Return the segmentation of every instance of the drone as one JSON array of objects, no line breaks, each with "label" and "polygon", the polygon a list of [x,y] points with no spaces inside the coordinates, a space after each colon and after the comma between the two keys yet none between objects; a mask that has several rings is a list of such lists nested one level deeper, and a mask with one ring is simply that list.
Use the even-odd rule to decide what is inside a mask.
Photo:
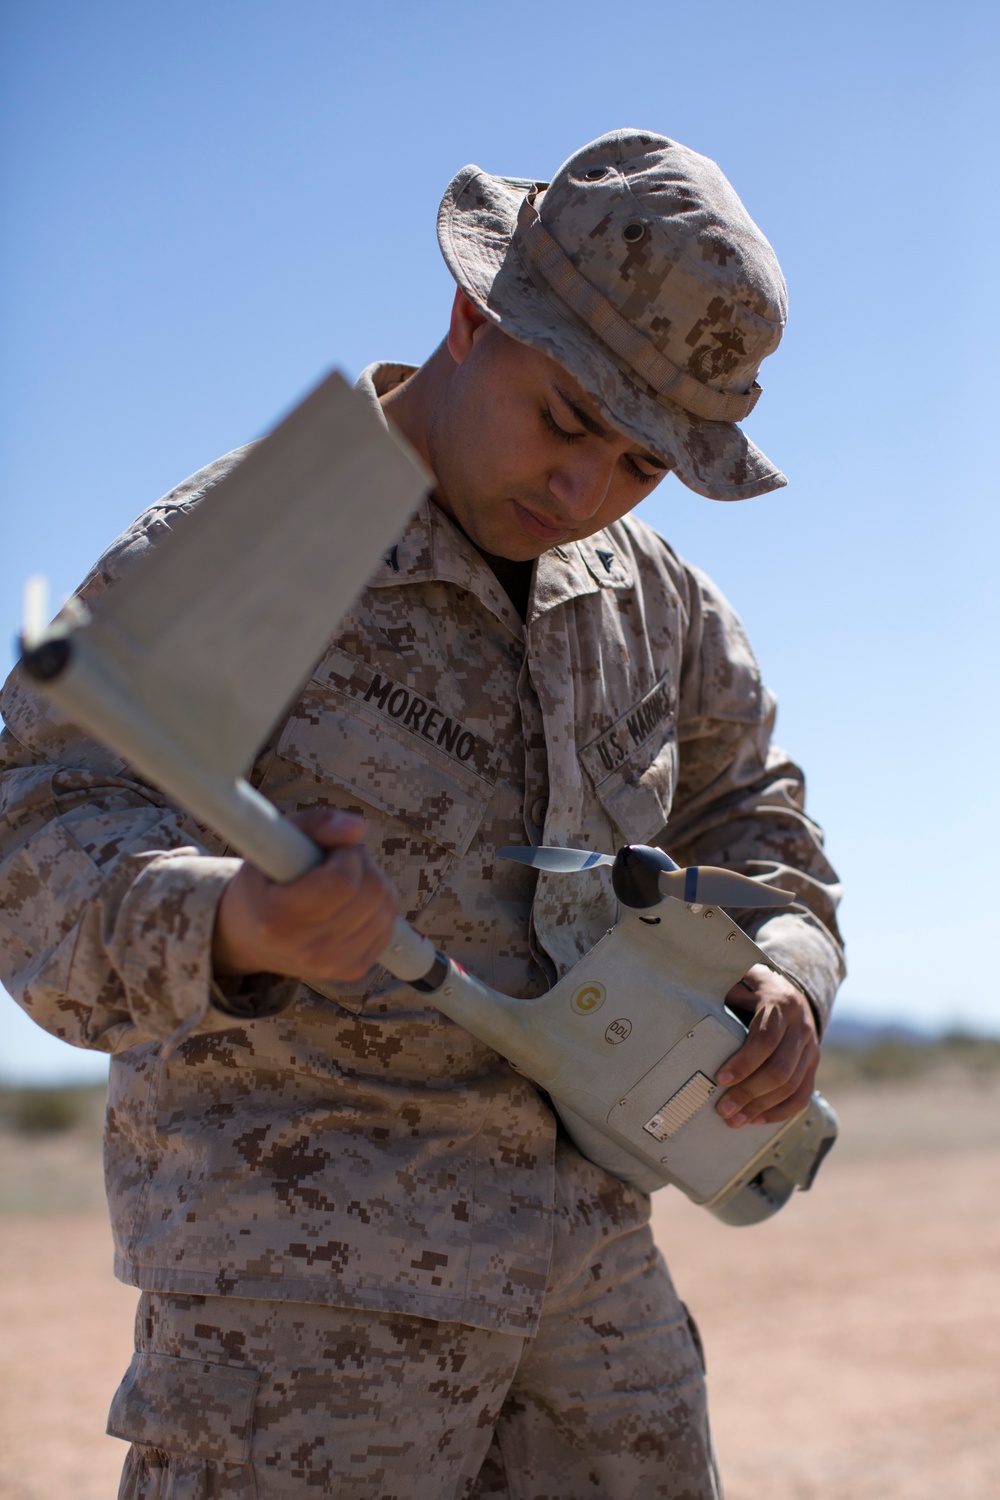
[{"label": "drone", "polygon": [[[808,1189],[837,1134],[837,1116],[818,1092],[792,1120],[750,1124],[733,1131],[713,1108],[723,1093],[714,1076],[746,1039],[747,1027],[724,1003],[731,988],[755,963],[773,964],[717,903],[745,908],[786,906],[793,894],[736,872],[714,867],[679,867],[661,848],[627,844],[615,856],[551,846],[505,847],[498,854],[547,873],[576,874],[609,865],[620,910],[618,922],[550,991],[535,1000],[514,999],[489,988],[440,951],[427,971],[409,981],[444,1013],[490,1045],[547,1094],[571,1138],[585,1156],[646,1193],[671,1183],[727,1224],[745,1225],[770,1217],[787,1202],[794,1189]],[[394,936],[381,961],[397,975],[410,953]]]},{"label": "drone", "polygon": [[[116,752],[272,879],[290,881],[323,860],[323,852],[246,781],[243,771],[302,683],[370,572],[427,490],[429,476],[405,445],[334,372],[212,489],[211,498],[187,512],[90,610],[73,601],[48,625],[34,584],[22,638],[21,668],[72,721]],[[670,1183],[728,1224],[749,1224],[770,1216],[798,1189],[807,1189],[837,1134],[836,1116],[819,1093],[792,1120],[728,1127],[717,1113],[717,1072],[744,1042],[748,1030],[725,1002],[731,987],[756,963],[773,964],[724,909],[785,906],[792,894],[737,872],[713,867],[680,868],[659,848],[629,844],[615,854],[543,846],[507,847],[498,854],[551,874],[582,874],[608,865],[621,914],[609,932],[543,996],[528,1000],[502,995],[473,976],[400,917],[380,961],[388,971],[495,1050],[547,1095],[582,1154],[646,1193]]]}]

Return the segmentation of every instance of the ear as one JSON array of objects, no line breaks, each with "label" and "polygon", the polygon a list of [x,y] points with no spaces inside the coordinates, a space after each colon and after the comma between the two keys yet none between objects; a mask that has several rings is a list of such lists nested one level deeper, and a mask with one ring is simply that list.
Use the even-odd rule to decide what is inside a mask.
[{"label": "ear", "polygon": [[478,335],[483,328],[492,326],[486,315],[467,295],[459,286],[456,291],[452,309],[447,344],[449,352],[456,363],[461,364],[471,351]]}]

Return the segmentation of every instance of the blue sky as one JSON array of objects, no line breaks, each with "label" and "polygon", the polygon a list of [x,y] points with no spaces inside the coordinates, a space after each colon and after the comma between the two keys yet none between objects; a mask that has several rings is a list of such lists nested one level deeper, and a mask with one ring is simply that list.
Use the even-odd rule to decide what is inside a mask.
[{"label": "blue sky", "polygon": [[[0,253],[0,639],[16,634],[23,576],[40,568],[61,597],[134,514],[190,470],[263,430],[332,364],[354,375],[374,357],[420,361],[442,337],[452,287],[434,239],[435,207],[448,180],[464,163],[545,180],[578,145],[618,125],[656,129],[717,159],[776,248],[790,286],[790,325],[747,429],[792,481],[779,495],[723,507],[667,481],[642,508],[646,518],[721,584],[744,616],[767,679],[780,698],[779,738],[807,767],[810,801],[848,888],[843,909],[851,966],[843,1013],[1000,1031],[1000,991],[992,951],[1000,804],[997,782],[997,489],[992,381],[998,330],[996,294],[999,11],[988,3],[712,4],[425,3],[361,7],[307,0],[172,0],[172,4],[8,0],[0,16],[0,166],[6,210]],[[0,1025],[0,1076],[60,1076],[102,1065],[47,1038],[6,1005]]]}]

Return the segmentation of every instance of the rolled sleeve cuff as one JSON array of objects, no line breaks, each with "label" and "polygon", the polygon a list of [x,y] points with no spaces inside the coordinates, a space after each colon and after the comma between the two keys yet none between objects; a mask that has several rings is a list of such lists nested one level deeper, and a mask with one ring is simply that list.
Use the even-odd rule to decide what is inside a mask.
[{"label": "rolled sleeve cuff", "polygon": [[837,989],[846,973],[841,950],[818,920],[810,914],[788,912],[770,917],[753,935],[753,939],[775,966],[783,971],[804,993],[812,1005],[820,1035],[825,1031]]},{"label": "rolled sleeve cuff", "polygon": [[188,849],[154,855],[134,880],[118,912],[113,946],[121,957],[117,967],[124,983],[128,1008],[140,1031],[173,1044],[198,1031],[220,1030],[233,1025],[234,1016],[242,1019],[275,1014],[292,1001],[298,982],[270,975],[256,975],[216,985],[212,969],[212,943],[217,907],[225,888],[242,864],[239,859],[202,855]]},{"label": "rolled sleeve cuff", "polygon": [[215,1018],[211,1029],[203,1022],[199,1030],[215,1029],[235,1019],[250,1020],[262,1019],[281,1013],[292,1003],[300,986],[300,980],[267,973],[259,973],[239,977],[223,976],[212,979],[211,986],[211,1001],[207,1019]]}]

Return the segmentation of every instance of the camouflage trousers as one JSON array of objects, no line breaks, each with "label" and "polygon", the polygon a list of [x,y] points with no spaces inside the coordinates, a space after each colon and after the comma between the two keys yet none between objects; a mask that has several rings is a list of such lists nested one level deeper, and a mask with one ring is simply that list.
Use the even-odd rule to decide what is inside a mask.
[{"label": "camouflage trousers", "polygon": [[588,1191],[562,1202],[542,1322],[532,1338],[390,1312],[225,1298],[142,1293],[137,1316],[137,1353],[112,1405],[108,1431],[131,1442],[118,1500],[298,1500],[311,1494],[354,1500],[444,1500],[505,1495],[513,1500],[646,1500],[720,1500],[708,1430],[703,1372],[696,1333],[644,1223],[613,1223]]}]

